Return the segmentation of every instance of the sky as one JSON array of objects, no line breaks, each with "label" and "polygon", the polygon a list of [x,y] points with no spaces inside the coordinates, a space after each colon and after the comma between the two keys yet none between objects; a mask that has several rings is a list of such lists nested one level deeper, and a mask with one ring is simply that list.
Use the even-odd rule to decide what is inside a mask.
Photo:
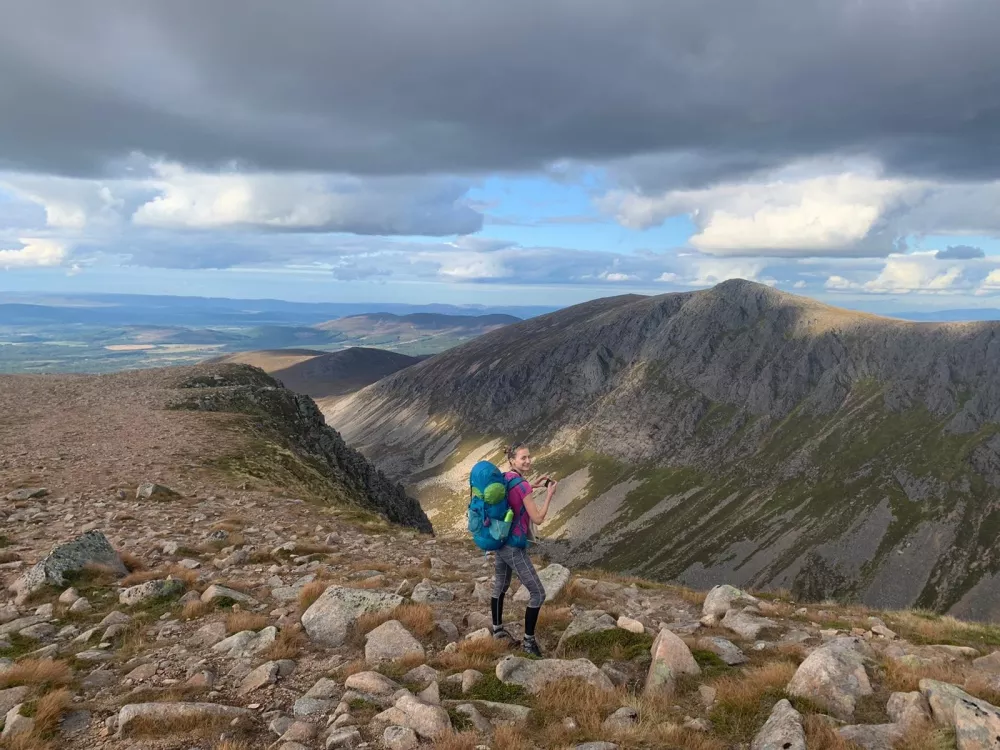
[{"label": "sky", "polygon": [[563,305],[611,294],[684,292],[740,277],[845,306],[878,311],[1000,307],[1000,210],[1000,5],[993,0],[509,0],[486,4],[464,0],[212,0],[9,1],[0,28],[0,291],[74,292],[102,291],[322,301]]}]

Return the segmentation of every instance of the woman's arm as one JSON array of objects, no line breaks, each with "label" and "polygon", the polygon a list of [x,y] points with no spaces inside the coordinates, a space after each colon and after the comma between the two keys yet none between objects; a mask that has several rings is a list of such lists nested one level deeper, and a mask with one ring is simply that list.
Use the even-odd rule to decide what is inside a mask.
[{"label": "woman's arm", "polygon": [[557,486],[557,482],[551,481],[547,488],[546,497],[541,508],[538,507],[532,496],[534,493],[525,496],[523,500],[524,506],[532,522],[540,524],[545,520],[551,501],[556,491]]}]

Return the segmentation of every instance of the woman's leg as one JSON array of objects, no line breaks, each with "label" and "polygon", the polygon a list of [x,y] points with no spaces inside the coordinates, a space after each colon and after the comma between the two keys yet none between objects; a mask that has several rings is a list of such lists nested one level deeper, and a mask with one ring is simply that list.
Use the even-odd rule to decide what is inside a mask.
[{"label": "woman's leg", "polygon": [[493,631],[494,637],[510,637],[503,628],[503,612],[504,598],[512,579],[513,569],[504,558],[503,554],[505,547],[495,553],[495,575],[491,601],[491,610]]},{"label": "woman's leg", "polygon": [[529,601],[525,614],[525,633],[524,648],[527,652],[537,656],[541,655],[534,637],[536,624],[541,607],[545,600],[545,594],[544,587],[525,549],[512,549],[509,564],[513,567],[520,581],[527,589],[530,595]]}]

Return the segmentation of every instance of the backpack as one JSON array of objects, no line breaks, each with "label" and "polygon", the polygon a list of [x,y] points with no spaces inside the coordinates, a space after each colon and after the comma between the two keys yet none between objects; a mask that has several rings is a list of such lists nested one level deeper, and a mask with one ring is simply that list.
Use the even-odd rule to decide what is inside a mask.
[{"label": "backpack", "polygon": [[512,509],[508,501],[508,492],[526,480],[518,475],[507,480],[498,467],[488,461],[480,461],[470,471],[470,501],[468,511],[468,528],[476,545],[484,551],[495,551],[509,541],[514,542],[519,540],[510,537],[511,528],[515,523],[514,517],[506,518]]}]

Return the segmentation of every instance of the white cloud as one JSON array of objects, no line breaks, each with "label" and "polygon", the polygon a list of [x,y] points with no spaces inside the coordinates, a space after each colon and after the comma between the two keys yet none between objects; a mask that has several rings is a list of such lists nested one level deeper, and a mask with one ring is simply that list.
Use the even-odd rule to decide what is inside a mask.
[{"label": "white cloud", "polygon": [[239,227],[291,231],[334,231],[360,234],[441,235],[470,233],[481,229],[482,217],[462,201],[470,183],[463,180],[427,177],[386,177],[362,178],[340,175],[242,173],[235,171],[220,173],[193,172],[177,164],[155,164],[153,168],[157,176],[149,182],[160,194],[139,207],[131,219],[137,225],[163,228],[218,229]]},{"label": "white cloud", "polygon": [[443,176],[392,177],[356,177],[342,174],[264,173],[238,171],[201,172],[173,163],[154,162],[136,155],[131,171],[137,174],[110,179],[81,179],[44,175],[0,174],[0,183],[21,198],[44,207],[48,227],[72,230],[129,223],[141,228],[196,230],[261,230],[299,232],[343,232],[364,235],[419,235],[442,236],[475,232],[482,228],[483,217],[464,200],[471,181]]},{"label": "white cloud", "polygon": [[0,175],[0,185],[5,186],[17,196],[41,206],[46,213],[46,223],[49,227],[72,230],[79,230],[93,224],[112,224],[119,221],[125,205],[123,194],[134,192],[137,186],[128,181],[113,182],[44,175],[18,174]]},{"label": "white cloud", "polygon": [[67,249],[65,245],[54,240],[31,238],[21,238],[19,241],[23,247],[12,249],[0,249],[0,268],[7,270],[21,268],[58,266],[64,261],[67,255]]},{"label": "white cloud", "polygon": [[993,280],[1000,281],[1000,258],[992,257],[962,259],[958,260],[941,259],[936,250],[890,255],[879,269],[872,271],[854,269],[853,274],[850,269],[829,276],[825,283],[825,288],[832,291],[850,291],[874,294],[921,294],[954,295],[990,293],[995,290]]}]

